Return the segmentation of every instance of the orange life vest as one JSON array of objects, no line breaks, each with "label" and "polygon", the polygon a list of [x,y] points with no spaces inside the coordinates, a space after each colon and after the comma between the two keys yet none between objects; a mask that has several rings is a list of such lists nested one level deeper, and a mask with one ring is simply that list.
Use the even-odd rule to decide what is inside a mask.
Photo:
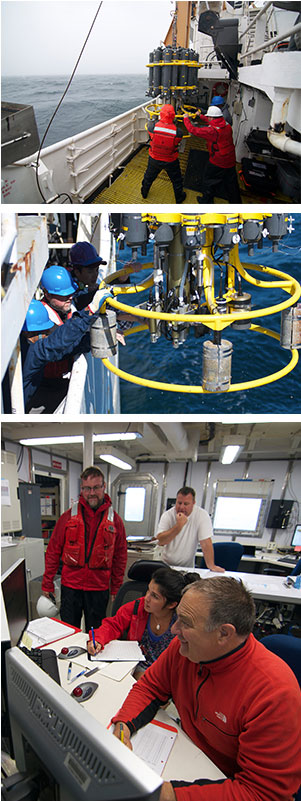
[{"label": "orange life vest", "polygon": [[[69,373],[72,367],[73,362],[73,358],[66,358],[56,361],[50,362],[45,366],[43,374],[45,378],[57,379],[62,378]],[[55,324],[59,326],[64,325],[64,324],[59,314],[44,300],[41,301],[47,310],[50,320]],[[73,312],[72,308],[67,314],[67,319],[71,319]]]},{"label": "orange life vest", "polygon": [[80,513],[78,502],[72,504],[71,515],[66,528],[64,547],[62,557],[62,561],[67,565],[73,567],[77,566],[82,567],[86,564],[91,568],[103,568],[107,570],[111,568],[113,558],[116,534],[116,529],[114,523],[114,511],[112,506],[105,510],[102,518],[97,528],[88,552],[87,548],[85,523],[82,508]]}]

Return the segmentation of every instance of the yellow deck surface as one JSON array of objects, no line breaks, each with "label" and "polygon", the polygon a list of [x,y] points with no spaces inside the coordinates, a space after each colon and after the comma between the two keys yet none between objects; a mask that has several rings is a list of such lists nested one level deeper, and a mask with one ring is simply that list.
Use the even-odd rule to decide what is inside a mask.
[{"label": "yellow deck surface", "polygon": [[[175,199],[172,184],[166,172],[162,171],[152,185],[147,197],[143,199],[140,191],[143,177],[147,166],[149,149],[147,145],[141,149],[121,171],[120,176],[113,182],[111,186],[104,189],[93,199],[92,204],[143,204],[147,205],[154,204],[175,204]],[[179,154],[180,165],[183,178],[185,175],[190,149],[206,149],[205,143],[195,137],[190,137],[182,141],[185,145],[185,150]],[[241,194],[242,203],[255,204],[259,203],[289,201],[284,195],[273,199],[256,194],[248,193],[238,177]],[[183,204],[198,204],[197,197],[198,193],[183,186],[187,196]],[[222,204],[229,203],[224,199],[215,197],[215,203]]]}]

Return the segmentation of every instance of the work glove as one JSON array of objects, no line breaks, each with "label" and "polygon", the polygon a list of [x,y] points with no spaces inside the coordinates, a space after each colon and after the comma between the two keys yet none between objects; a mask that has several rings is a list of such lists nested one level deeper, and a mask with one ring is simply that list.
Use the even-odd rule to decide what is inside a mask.
[{"label": "work glove", "polygon": [[114,298],[112,291],[105,287],[102,288],[97,290],[92,299],[89,305],[89,309],[93,314],[100,311],[104,303],[108,298]]}]

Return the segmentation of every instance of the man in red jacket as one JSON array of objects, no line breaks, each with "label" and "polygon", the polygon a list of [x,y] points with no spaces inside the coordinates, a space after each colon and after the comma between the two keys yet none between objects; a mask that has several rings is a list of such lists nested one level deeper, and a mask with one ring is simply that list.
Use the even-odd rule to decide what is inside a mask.
[{"label": "man in red jacket", "polygon": [[176,203],[182,203],[187,195],[183,191],[183,184],[178,155],[178,146],[183,135],[181,129],[174,124],[175,112],[173,106],[169,104],[165,104],[160,111],[159,120],[150,122],[148,128],[151,141],[148,164],[147,168],[142,181],[141,192],[143,199],[147,197],[150,187],[161,171],[164,169],[172,182],[176,201]]},{"label": "man in red jacket", "polygon": [[113,598],[122,584],[127,561],[127,549],[125,528],[119,515],[113,510],[111,499],[105,492],[106,487],[102,471],[96,467],[92,466],[85,469],[81,475],[81,492],[78,501],[60,517],[51,536],[45,557],[45,570],[42,583],[42,591],[48,598],[54,591],[53,581],[61,559],[63,564],[61,579],[61,603],[60,614],[63,621],[80,628],[82,615],[84,611],[86,632],[99,625],[105,615],[110,591]]},{"label": "man in red jacket", "polygon": [[199,118],[205,125],[201,127],[193,125],[188,116],[185,116],[183,121],[185,126],[190,133],[206,140],[209,152],[209,161],[205,168],[203,179],[203,185],[204,187],[203,196],[197,196],[198,203],[213,203],[216,195],[224,197],[231,203],[241,203],[240,193],[238,183],[235,166],[236,162],[235,153],[235,149],[233,141],[231,125],[225,121],[221,109],[216,106],[210,106],[205,116],[200,113]]},{"label": "man in red jacket", "polygon": [[286,663],[270,651],[251,634],[255,619],[255,606],[251,595],[242,582],[228,576],[200,579],[185,589],[177,609],[178,618],[170,631],[177,636],[133,687],[114,719],[116,737],[120,737],[120,722],[123,722],[124,744],[131,747],[130,738],[133,733],[153,718],[160,706],[165,705],[171,697],[179,713],[182,728],[196,746],[206,754],[226,777],[214,781],[203,777],[188,782],[180,781],[163,782],[160,800],[292,800],[301,784],[301,704],[299,683]]}]

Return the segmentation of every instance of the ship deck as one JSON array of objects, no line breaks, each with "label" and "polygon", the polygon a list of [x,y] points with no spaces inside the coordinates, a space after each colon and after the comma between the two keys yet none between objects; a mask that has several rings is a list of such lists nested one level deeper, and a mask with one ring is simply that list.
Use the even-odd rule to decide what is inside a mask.
[{"label": "ship deck", "polygon": [[[131,158],[125,166],[120,168],[121,172],[111,185],[104,188],[90,201],[95,204],[122,204],[126,203],[131,204],[174,204],[175,200],[172,184],[166,172],[163,169],[149,190],[148,197],[144,200],[140,192],[143,176],[147,167],[149,147],[145,145]],[[200,190],[195,191],[185,186],[185,176],[189,157],[190,149],[206,151],[206,144],[195,137],[190,137],[185,140],[185,149],[179,153],[179,158],[182,175],[184,179],[184,190],[186,194],[185,205],[198,204],[197,195],[201,195]],[[290,202],[289,198],[281,193],[269,194],[255,193],[250,187],[250,190],[245,186],[240,177],[241,166],[237,163],[237,172],[242,204],[275,203]],[[228,201],[222,198],[215,197],[215,203],[227,205]]]}]

